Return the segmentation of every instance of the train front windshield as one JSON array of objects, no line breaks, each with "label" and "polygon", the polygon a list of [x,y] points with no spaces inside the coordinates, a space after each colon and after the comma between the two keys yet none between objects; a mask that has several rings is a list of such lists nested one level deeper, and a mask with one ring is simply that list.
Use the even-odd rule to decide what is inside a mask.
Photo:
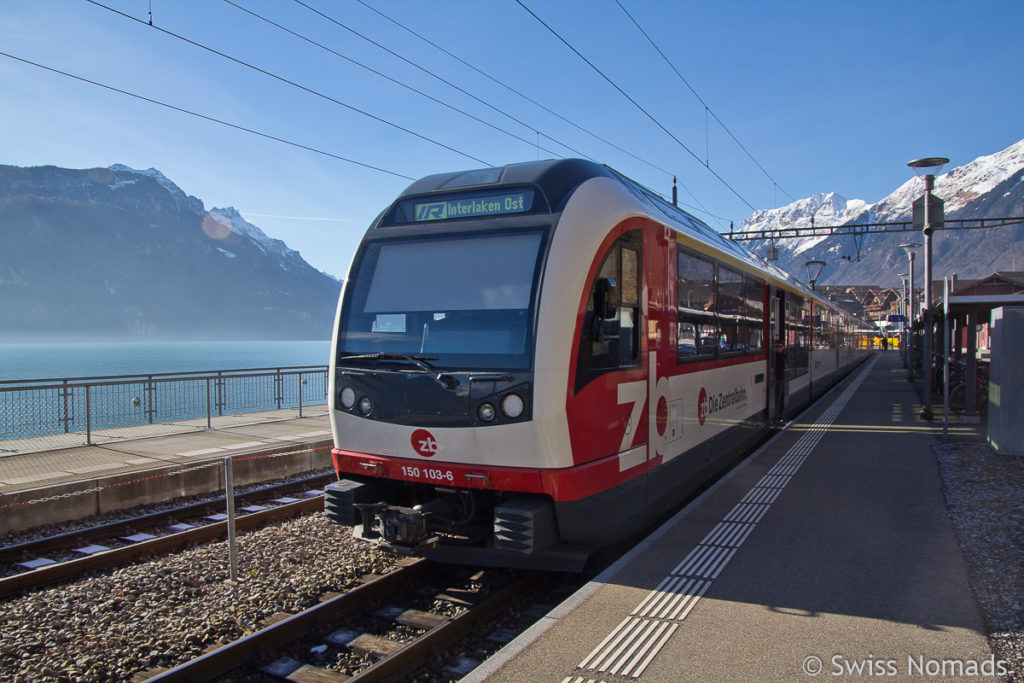
[{"label": "train front windshield", "polygon": [[346,356],[378,354],[403,354],[421,358],[435,366],[450,369],[528,369],[530,362],[533,310],[542,232],[529,232],[369,242],[352,274],[352,291],[343,308],[337,352],[340,364]]}]

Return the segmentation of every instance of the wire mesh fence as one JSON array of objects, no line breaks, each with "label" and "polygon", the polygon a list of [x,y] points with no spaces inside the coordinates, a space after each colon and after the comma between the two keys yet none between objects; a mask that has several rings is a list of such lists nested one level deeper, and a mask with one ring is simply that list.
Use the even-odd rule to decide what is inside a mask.
[{"label": "wire mesh fence", "polygon": [[208,428],[217,417],[246,413],[296,408],[299,418],[308,406],[324,406],[327,402],[328,366],[298,366],[282,368],[268,368],[127,376],[8,381],[0,382],[0,440],[17,439],[64,434],[84,433],[87,443],[91,444],[93,431],[118,427],[129,427],[189,420],[205,420]]}]

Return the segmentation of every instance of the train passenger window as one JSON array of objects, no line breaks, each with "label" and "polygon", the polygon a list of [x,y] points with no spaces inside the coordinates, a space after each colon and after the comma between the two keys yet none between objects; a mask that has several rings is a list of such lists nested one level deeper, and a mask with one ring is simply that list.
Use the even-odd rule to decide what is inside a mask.
[{"label": "train passenger window", "polygon": [[[642,267],[640,253],[641,236],[639,231],[630,231],[614,243],[605,256],[590,289],[578,353],[576,387],[577,391],[594,378],[614,369],[638,366],[640,357],[640,333],[641,283]],[[603,288],[606,296],[613,296],[615,314],[609,318],[600,318],[595,310],[595,296],[599,288]]]},{"label": "train passenger window", "polygon": [[742,275],[723,266],[718,267],[718,288],[717,309],[720,332],[718,350],[720,354],[733,355],[744,352],[746,345],[744,337],[742,333],[744,312],[743,281]]},{"label": "train passenger window", "polygon": [[697,359],[706,359],[715,357],[721,335],[715,314],[717,295],[715,277],[715,267],[713,263],[679,248],[677,255],[677,361],[682,362]]},{"label": "train passenger window", "polygon": [[807,374],[809,363],[809,338],[810,310],[808,302],[804,299],[792,294],[787,294],[787,330],[786,363],[787,377],[790,379]]},{"label": "train passenger window", "polygon": [[829,310],[819,306],[815,306],[815,327],[814,348],[820,350],[826,350],[835,348],[835,332],[833,318],[833,313]]},{"label": "train passenger window", "polygon": [[744,316],[742,333],[744,336],[746,353],[759,354],[763,349],[764,315],[764,281],[745,275],[744,280]]}]

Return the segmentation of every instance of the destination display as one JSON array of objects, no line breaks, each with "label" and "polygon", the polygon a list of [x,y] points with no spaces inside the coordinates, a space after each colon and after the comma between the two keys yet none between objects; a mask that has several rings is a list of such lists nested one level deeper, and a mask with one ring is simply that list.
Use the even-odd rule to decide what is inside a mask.
[{"label": "destination display", "polygon": [[413,204],[413,222],[422,222],[519,213],[531,210],[533,202],[533,189],[522,189],[512,192],[482,196],[456,197],[435,201],[417,202]]}]

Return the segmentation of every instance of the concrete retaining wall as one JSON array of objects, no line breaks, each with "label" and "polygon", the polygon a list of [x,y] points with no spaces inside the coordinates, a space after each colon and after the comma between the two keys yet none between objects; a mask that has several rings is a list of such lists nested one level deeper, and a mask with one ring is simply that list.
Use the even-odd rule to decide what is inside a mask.
[{"label": "concrete retaining wall", "polygon": [[[0,533],[23,530],[43,525],[67,522],[99,514],[128,509],[141,505],[166,502],[177,498],[220,492],[224,490],[224,473],[223,456],[169,466],[141,470],[101,478],[43,487],[0,495]],[[274,457],[259,457],[278,452],[279,448],[234,455],[233,478],[236,487],[259,483],[313,470],[331,468],[330,440],[304,444],[301,449],[320,449]],[[191,469],[206,462],[215,463],[210,468]]]}]

